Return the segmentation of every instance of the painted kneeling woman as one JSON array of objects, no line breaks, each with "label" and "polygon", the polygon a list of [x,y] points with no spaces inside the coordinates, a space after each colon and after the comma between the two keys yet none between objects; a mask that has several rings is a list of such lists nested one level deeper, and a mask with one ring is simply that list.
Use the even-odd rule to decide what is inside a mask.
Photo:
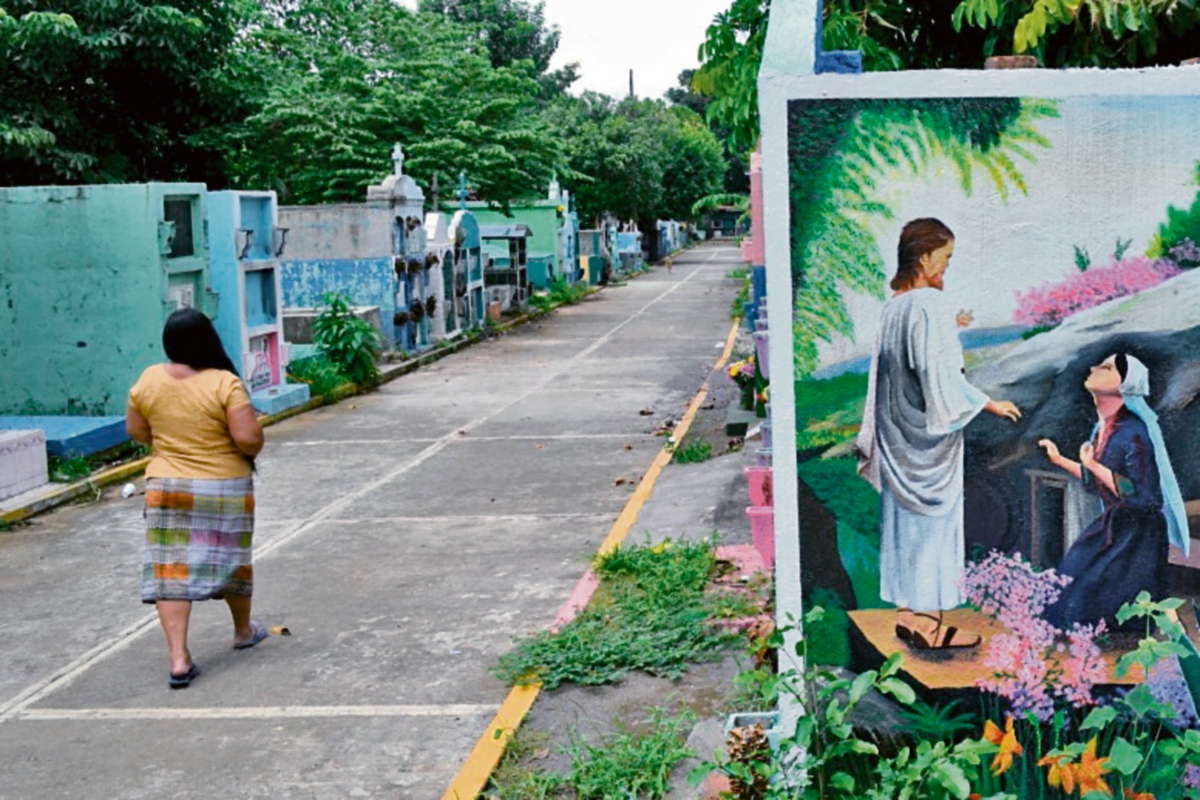
[{"label": "painted kneeling woman", "polygon": [[1186,555],[1189,541],[1186,517],[1176,478],[1169,461],[1156,414],[1148,407],[1149,375],[1147,368],[1133,356],[1118,353],[1092,368],[1084,386],[1092,395],[1100,419],[1091,439],[1079,448],[1079,462],[1063,457],[1055,443],[1045,438],[1039,442],[1053,464],[1081,480],[1086,489],[1100,496],[1104,510],[1071,547],[1057,571],[1072,578],[1056,604],[1046,609],[1046,620],[1060,629],[1106,620],[1111,629],[1120,605],[1133,601],[1140,592],[1147,591],[1157,600],[1166,595],[1169,544],[1179,547]]}]

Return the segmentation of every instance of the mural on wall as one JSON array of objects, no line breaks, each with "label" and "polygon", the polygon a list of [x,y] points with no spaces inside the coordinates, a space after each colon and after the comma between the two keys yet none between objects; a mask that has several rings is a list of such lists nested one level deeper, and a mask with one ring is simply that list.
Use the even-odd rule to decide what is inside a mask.
[{"label": "mural on wall", "polygon": [[[805,596],[848,609],[897,607],[894,637],[914,650],[971,649],[981,643],[976,630],[944,621],[941,613],[967,602],[986,609],[998,586],[1027,586],[1026,623],[1092,635],[1120,628],[1115,610],[1144,590],[1156,598],[1192,594],[1200,552],[1189,545],[1188,512],[1200,513],[1200,249],[1200,97],[1079,95],[1051,98],[801,99],[788,102],[788,146],[802,555],[836,550],[841,561],[804,574]],[[992,649],[989,666],[1002,675],[1001,656]]]}]

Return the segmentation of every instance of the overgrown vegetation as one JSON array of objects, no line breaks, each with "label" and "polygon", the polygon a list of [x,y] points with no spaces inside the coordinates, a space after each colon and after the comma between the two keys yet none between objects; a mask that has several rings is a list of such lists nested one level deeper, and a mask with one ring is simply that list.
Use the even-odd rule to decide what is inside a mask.
[{"label": "overgrown vegetation", "polygon": [[708,460],[712,454],[712,446],[708,441],[700,439],[691,441],[674,448],[672,452],[672,458],[675,463],[684,464],[701,463]]},{"label": "overgrown vegetation", "polygon": [[313,398],[330,396],[340,388],[349,384],[348,380],[343,376],[336,366],[327,359],[321,356],[315,356],[292,361],[287,368],[288,380],[295,383],[304,383],[310,386],[310,394]]},{"label": "overgrown vegetation", "polygon": [[381,336],[371,325],[353,314],[350,299],[341,293],[333,292],[324,294],[323,301],[324,305],[312,326],[313,340],[325,359],[336,368],[339,374],[351,382],[363,387],[373,386],[378,380],[380,373],[376,364],[381,348]]},{"label": "overgrown vegetation", "polygon": [[713,659],[733,638],[710,623],[714,618],[745,615],[751,609],[729,592],[705,591],[715,565],[712,542],[666,541],[658,545],[620,546],[598,558],[592,567],[601,582],[588,606],[555,633],[541,632],[522,640],[500,659],[494,673],[508,684],[541,683],[544,688],[552,689],[567,681],[588,686],[614,682],[633,669],[674,679],[681,676],[689,663]]},{"label": "overgrown vegetation", "polygon": [[548,311],[559,305],[575,305],[582,301],[590,293],[587,285],[579,282],[575,283],[569,283],[563,278],[559,277],[554,279],[547,288],[546,292],[532,295],[529,300],[529,304],[537,310],[544,312]]},{"label": "overgrown vegetation", "polygon": [[619,722],[617,731],[592,745],[576,734],[562,752],[570,757],[571,767],[565,774],[537,771],[531,763],[538,752],[545,749],[545,737],[518,731],[510,741],[502,761],[484,795],[497,800],[533,800],[541,798],[575,798],[579,800],[615,800],[619,798],[642,798],[649,800],[666,797],[670,770],[682,760],[696,755],[683,744],[693,720],[686,710],[673,715],[662,709],[656,709],[635,728],[627,728]]},{"label": "overgrown vegetation", "polygon": [[151,447],[132,440],[113,448],[90,456],[75,456],[65,459],[52,455],[48,456],[48,470],[50,481],[56,483],[74,483],[89,478],[92,473],[105,468],[141,458],[151,454]]},{"label": "overgrown vegetation", "polygon": [[69,458],[64,460],[54,456],[49,456],[49,465],[50,481],[58,483],[73,483],[88,477],[94,468],[87,458],[79,456]]}]

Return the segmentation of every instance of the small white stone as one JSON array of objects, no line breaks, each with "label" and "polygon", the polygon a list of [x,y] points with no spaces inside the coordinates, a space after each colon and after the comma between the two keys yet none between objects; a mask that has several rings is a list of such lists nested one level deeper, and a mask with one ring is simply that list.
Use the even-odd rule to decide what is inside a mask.
[{"label": "small white stone", "polygon": [[137,492],[137,486],[133,483],[127,483],[122,486],[121,493],[122,497],[127,499],[133,497]]}]

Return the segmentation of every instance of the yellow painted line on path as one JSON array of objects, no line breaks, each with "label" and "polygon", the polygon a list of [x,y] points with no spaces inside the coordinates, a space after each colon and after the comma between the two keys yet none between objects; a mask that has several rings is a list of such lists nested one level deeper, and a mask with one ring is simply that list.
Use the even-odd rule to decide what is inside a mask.
[{"label": "yellow painted line on path", "polygon": [[[443,796],[441,800],[475,800],[482,792],[504,753],[505,747],[534,703],[541,689],[540,684],[533,684],[513,687],[494,718],[482,734]],[[657,456],[600,546],[597,555],[604,555],[618,546],[630,532],[640,510],[650,495],[659,476],[671,458],[671,452],[664,448]],[[707,396],[707,389],[702,386],[673,433],[676,444],[681,443]],[[722,355],[713,368],[713,372],[723,369],[731,355],[737,338],[739,324],[735,321],[728,336]]]}]

